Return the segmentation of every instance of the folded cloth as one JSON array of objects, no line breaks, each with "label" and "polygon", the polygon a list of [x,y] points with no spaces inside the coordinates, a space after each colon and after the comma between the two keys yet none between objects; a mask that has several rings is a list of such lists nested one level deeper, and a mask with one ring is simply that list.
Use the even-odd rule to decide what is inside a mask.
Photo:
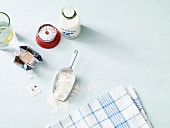
[{"label": "folded cloth", "polygon": [[152,126],[149,120],[136,93],[132,87],[125,88],[121,86],[119,87],[118,87],[112,91],[95,100],[80,108],[65,118],[59,121],[49,125],[47,128],[152,128]]}]

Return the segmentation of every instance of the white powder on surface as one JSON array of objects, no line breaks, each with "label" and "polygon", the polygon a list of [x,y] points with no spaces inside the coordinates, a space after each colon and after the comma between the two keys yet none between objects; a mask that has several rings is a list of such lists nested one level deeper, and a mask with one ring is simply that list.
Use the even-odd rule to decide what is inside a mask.
[{"label": "white powder on surface", "polygon": [[63,111],[63,109],[67,109],[69,104],[68,101],[63,102],[55,99],[54,95],[51,95],[48,99],[48,103],[52,110],[52,113],[55,113],[62,109]]},{"label": "white powder on surface", "polygon": [[87,86],[88,91],[91,91],[99,89],[97,86],[99,83],[92,81],[90,81],[88,87]]},{"label": "white powder on surface", "polygon": [[67,110],[68,107],[74,104],[74,102],[71,102],[73,97],[78,93],[79,89],[79,85],[77,84],[76,83],[73,87],[73,88],[70,94],[68,99],[67,100],[63,102],[56,99],[54,94],[50,95],[50,96],[47,101],[52,110],[52,113],[55,113],[59,111],[60,110],[64,111]]},{"label": "white powder on surface", "polygon": [[55,96],[53,95],[51,95],[48,99],[48,103],[50,106],[52,110],[52,113],[56,113],[60,111],[66,111],[73,106],[76,106],[74,105],[78,104],[79,99],[83,99],[84,98],[89,102],[94,99],[98,97],[99,92],[101,92],[101,91],[106,89],[108,87],[105,84],[99,81],[89,81],[88,85],[86,86],[81,87],[83,86],[81,86],[77,83],[74,85],[72,90],[67,100],[63,102],[59,101],[53,97]]}]

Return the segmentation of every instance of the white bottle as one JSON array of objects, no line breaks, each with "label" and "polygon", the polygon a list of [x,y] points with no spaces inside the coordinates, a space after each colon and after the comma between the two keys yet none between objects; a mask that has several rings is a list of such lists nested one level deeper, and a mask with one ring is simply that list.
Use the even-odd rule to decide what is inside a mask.
[{"label": "white bottle", "polygon": [[78,15],[74,7],[72,6],[68,6],[64,7],[61,11],[60,18],[59,17],[59,22],[60,30],[62,34],[63,35],[67,38],[72,39],[77,37],[80,33],[81,29],[80,20]]}]

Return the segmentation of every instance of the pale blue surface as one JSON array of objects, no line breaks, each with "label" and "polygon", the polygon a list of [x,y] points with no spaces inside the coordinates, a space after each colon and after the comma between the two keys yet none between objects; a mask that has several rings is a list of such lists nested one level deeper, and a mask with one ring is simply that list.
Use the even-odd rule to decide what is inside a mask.
[{"label": "pale blue surface", "polygon": [[[170,12],[170,1],[166,0],[105,0],[101,1],[97,0],[84,0],[86,1],[75,0],[71,1],[67,0],[50,0],[46,1],[40,0],[18,0],[14,1],[10,0],[0,0],[0,10],[9,13],[12,20],[12,24],[18,36],[19,40],[29,43],[30,46],[42,54],[44,61],[42,64],[37,65],[37,70],[35,71],[39,76],[35,80],[40,86],[42,93],[33,99],[27,91],[26,87],[31,81],[28,77],[30,73],[24,71],[12,63],[12,54],[0,50],[0,128],[43,128],[44,126],[61,118],[87,102],[87,98],[90,97],[90,100],[105,93],[121,84],[121,85],[134,87],[139,94],[145,108],[148,113],[155,128],[168,128],[170,125],[170,102],[169,98],[170,84]],[[69,4],[75,5],[80,15],[82,25],[82,31],[80,36],[76,39],[72,40],[68,40],[62,37],[60,44],[53,49],[47,50],[40,48],[35,42],[35,34],[38,27],[43,23],[52,23],[58,27],[59,12],[62,7]],[[55,73],[58,69],[68,64],[71,54],[74,49],[79,49],[79,54],[74,67],[78,77],[78,82],[80,85],[80,91],[75,97],[76,103],[66,111],[61,111],[56,114],[51,114],[51,110],[46,101],[50,93]],[[90,93],[83,91],[89,83],[89,81],[99,81],[105,84],[107,87],[100,87],[101,91],[94,93]]]}]

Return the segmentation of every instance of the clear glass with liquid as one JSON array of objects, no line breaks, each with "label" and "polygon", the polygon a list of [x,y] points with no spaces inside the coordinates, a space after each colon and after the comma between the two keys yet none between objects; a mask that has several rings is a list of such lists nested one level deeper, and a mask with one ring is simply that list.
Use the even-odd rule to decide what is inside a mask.
[{"label": "clear glass with liquid", "polygon": [[8,48],[6,47],[8,46],[13,43],[14,43],[16,38],[15,35],[15,34],[11,25],[9,16],[5,13],[4,12],[0,12],[0,49]]}]

